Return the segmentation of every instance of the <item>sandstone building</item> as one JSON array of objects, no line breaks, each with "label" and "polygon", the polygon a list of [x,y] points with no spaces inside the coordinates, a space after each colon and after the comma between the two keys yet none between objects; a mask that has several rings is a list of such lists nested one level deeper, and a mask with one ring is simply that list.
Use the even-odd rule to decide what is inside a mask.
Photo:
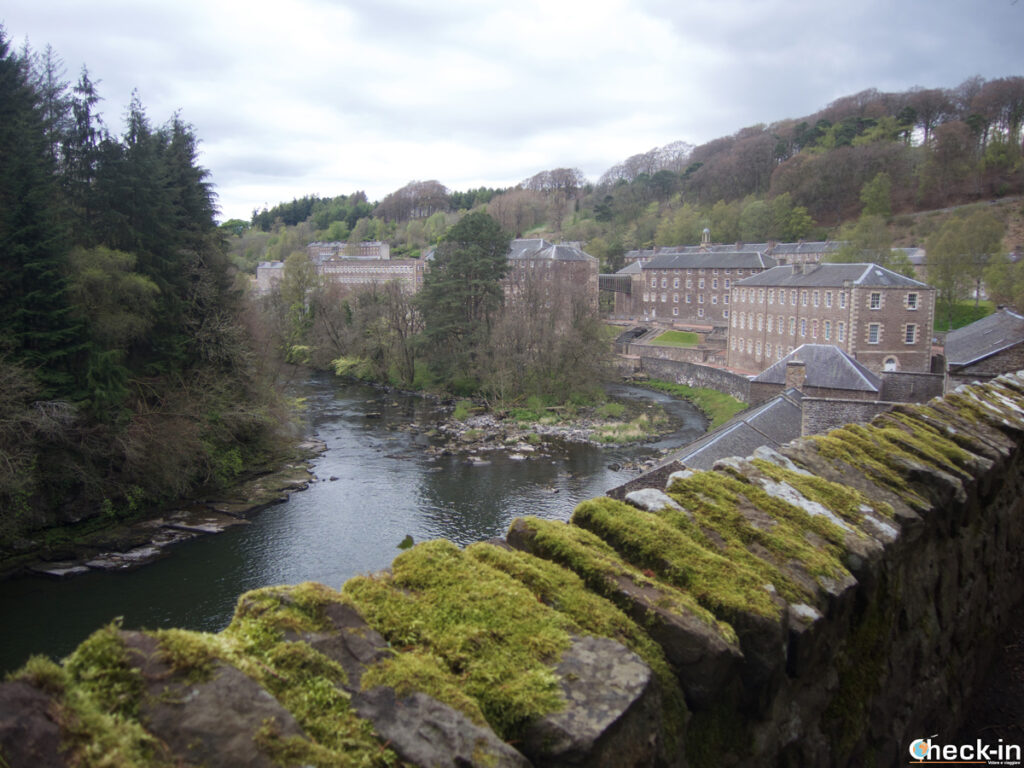
[{"label": "sandstone building", "polygon": [[872,371],[930,371],[931,359],[931,335],[934,317],[935,290],[929,286],[873,264],[798,264],[776,267],[732,284],[727,361],[729,368],[757,374],[804,343],[834,344]]}]

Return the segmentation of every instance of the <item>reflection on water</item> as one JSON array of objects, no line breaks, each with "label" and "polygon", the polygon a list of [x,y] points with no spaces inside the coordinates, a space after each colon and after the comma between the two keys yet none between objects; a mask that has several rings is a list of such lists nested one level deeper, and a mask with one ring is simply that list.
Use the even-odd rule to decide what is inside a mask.
[{"label": "reflection on water", "polygon": [[[397,544],[408,534],[418,541],[442,537],[463,544],[502,535],[515,517],[527,515],[566,520],[576,505],[632,478],[632,473],[611,470],[607,466],[654,453],[652,446],[617,449],[572,446],[554,456],[515,461],[498,452],[483,465],[471,465],[457,456],[431,458],[422,451],[428,438],[406,429],[411,424],[429,425],[439,418],[431,401],[382,392],[317,376],[303,387],[310,429],[329,447],[314,463],[317,482],[280,505],[265,510],[249,524],[175,547],[170,557],[130,573],[93,573],[63,582],[28,577],[0,583],[0,671],[13,669],[34,652],[62,657],[94,629],[121,615],[127,628],[179,627],[216,632],[229,623],[239,594],[252,588],[314,580],[336,588],[353,575],[384,569],[397,554]],[[617,387],[613,395],[648,398],[670,409],[681,430],[656,448],[683,444],[704,432],[704,419],[691,407],[655,392]]]}]

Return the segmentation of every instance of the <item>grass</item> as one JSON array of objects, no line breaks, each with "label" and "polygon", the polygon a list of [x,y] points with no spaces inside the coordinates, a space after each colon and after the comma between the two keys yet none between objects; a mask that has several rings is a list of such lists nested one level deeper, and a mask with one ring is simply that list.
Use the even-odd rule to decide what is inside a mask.
[{"label": "grass", "polygon": [[709,429],[713,429],[729,420],[733,416],[747,407],[745,403],[728,394],[711,389],[690,387],[682,384],[658,380],[650,380],[642,385],[690,401],[700,409],[710,420]]},{"label": "grass", "polygon": [[661,346],[686,347],[692,347],[697,346],[700,342],[700,337],[697,333],[685,331],[666,331],[655,338],[651,344]]},{"label": "grass", "polygon": [[995,304],[990,301],[979,301],[977,307],[972,299],[959,302],[953,305],[951,314],[948,307],[939,303],[936,307],[935,330],[939,332],[961,328],[987,316],[995,311]]}]

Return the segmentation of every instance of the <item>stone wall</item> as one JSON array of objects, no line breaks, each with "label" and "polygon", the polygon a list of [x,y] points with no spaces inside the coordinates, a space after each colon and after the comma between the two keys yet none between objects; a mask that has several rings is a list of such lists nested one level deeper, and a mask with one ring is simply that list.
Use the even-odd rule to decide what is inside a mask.
[{"label": "stone wall", "polygon": [[632,346],[633,351],[639,351],[642,371],[652,378],[664,380],[695,387],[715,389],[733,396],[744,402],[749,402],[749,394],[750,380],[745,376],[732,373],[726,370],[678,360],[664,359],[659,354],[651,354],[648,347]]},{"label": "stone wall", "polygon": [[1015,371],[1024,368],[1024,344],[1017,345],[985,358],[972,365],[951,370],[948,379],[948,388],[951,389],[957,386],[978,381],[984,381],[1009,371]]},{"label": "stone wall", "polygon": [[444,541],[422,543],[396,557],[391,570],[349,580],[339,592],[315,584],[263,589],[242,596],[231,625],[217,635],[182,631],[126,632],[115,624],[96,633],[60,665],[38,658],[0,686],[0,765],[23,766],[200,764],[225,765],[608,766],[811,766],[905,766],[912,740],[954,733],[999,636],[1024,596],[1024,374],[1017,373],[919,405],[899,405],[866,426],[850,426],[698,472],[670,475],[667,487],[580,503],[569,524],[533,518],[515,520],[505,539],[461,548]]},{"label": "stone wall", "polygon": [[896,403],[883,401],[833,398],[834,397],[818,398],[806,396],[801,400],[802,422],[801,434],[806,435],[822,434],[847,424],[868,422],[876,416],[891,409]]},{"label": "stone wall", "polygon": [[[883,372],[878,375],[882,378],[881,399],[896,402],[908,402],[921,403],[943,394],[945,378],[943,374],[902,371]],[[1024,368],[1024,359],[1021,364]]]}]

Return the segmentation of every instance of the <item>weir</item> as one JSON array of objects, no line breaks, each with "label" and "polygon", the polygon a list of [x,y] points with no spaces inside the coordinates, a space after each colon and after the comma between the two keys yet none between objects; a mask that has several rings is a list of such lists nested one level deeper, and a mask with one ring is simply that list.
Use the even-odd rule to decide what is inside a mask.
[{"label": "weir", "polygon": [[398,556],[389,571],[350,579],[339,592],[317,584],[261,589],[242,596],[230,627],[215,635],[187,631],[127,632],[114,625],[97,632],[60,665],[38,657],[0,688],[0,763],[15,766],[206,764],[210,765],[635,766],[888,766],[908,763],[911,743],[954,731],[995,650],[998,636],[1024,598],[1024,455],[1024,372],[958,390],[922,405],[902,405],[864,425],[852,425],[749,457],[720,461],[712,471],[672,475],[663,495],[645,494],[644,509],[608,498],[584,501],[567,524],[526,517],[513,522],[505,539],[460,548],[444,540],[420,544]]}]

